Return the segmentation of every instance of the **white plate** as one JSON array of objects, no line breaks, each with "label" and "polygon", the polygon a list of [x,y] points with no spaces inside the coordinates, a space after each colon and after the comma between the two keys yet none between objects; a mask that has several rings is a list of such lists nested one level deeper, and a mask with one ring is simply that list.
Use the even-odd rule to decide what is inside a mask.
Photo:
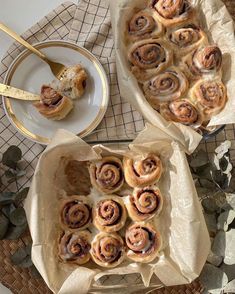
[{"label": "white plate", "polygon": [[[104,69],[98,60],[87,50],[72,43],[63,41],[46,41],[33,45],[51,59],[69,66],[77,64],[81,64],[86,70],[89,76],[85,93],[81,99],[74,101],[74,108],[70,114],[64,119],[60,121],[54,121],[44,118],[35,108],[32,102],[21,101],[3,97],[3,105],[8,118],[13,126],[23,135],[33,141],[43,144],[48,144],[56,130],[62,128],[74,133],[82,137],[86,136],[96,128],[101,121],[106,111],[109,98],[109,90],[108,81]],[[46,63],[29,51],[25,50],[12,63],[5,77],[4,83],[34,93],[40,93],[41,85],[50,83],[55,78]]]}]

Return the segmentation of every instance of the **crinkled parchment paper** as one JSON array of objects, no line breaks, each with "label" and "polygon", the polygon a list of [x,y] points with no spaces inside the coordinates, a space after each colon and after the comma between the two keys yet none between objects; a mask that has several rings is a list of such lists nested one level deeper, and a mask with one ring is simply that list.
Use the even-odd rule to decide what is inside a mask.
[{"label": "crinkled parchment paper", "polygon": [[159,258],[148,264],[142,264],[126,261],[116,268],[112,269],[101,268],[92,263],[86,266],[73,266],[59,263],[57,256],[56,243],[59,230],[58,187],[55,183],[55,176],[60,166],[61,158],[72,158],[79,161],[94,160],[105,154],[122,155],[123,151],[119,149],[114,150],[100,145],[91,147],[75,135],[62,130],[58,131],[51,143],[44,152],[38,162],[28,197],[25,204],[25,208],[33,242],[32,251],[32,260],[49,287],[54,293],[67,294],[87,293],[93,281],[104,275],[140,273],[146,287],[148,286],[152,275],[156,274],[159,280],[159,285],[173,285],[189,283],[199,275],[209,253],[210,243],[206,226],[185,154],[185,150],[183,146],[172,139],[169,135],[153,126],[147,125],[145,129],[141,132],[133,143],[129,145],[130,154],[156,152],[160,154],[164,167],[164,173],[160,181],[159,186],[164,197],[164,208],[158,219],[154,221],[162,235],[164,242],[163,250],[159,254]]},{"label": "crinkled parchment paper", "polygon": [[[145,98],[135,78],[129,70],[130,67],[127,58],[126,48],[124,42],[124,35],[126,27],[126,23],[129,19],[134,7],[143,8],[148,4],[149,0],[119,0],[117,1],[110,1],[110,6],[112,25],[116,49],[116,58],[120,91],[123,98],[126,98],[148,121],[176,139],[187,146],[189,152],[192,152],[200,142],[201,136],[199,135],[189,127],[176,123],[168,122],[156,111],[152,108]],[[209,126],[214,126],[218,125],[235,123],[235,97],[234,93],[235,85],[235,47],[234,26],[233,21],[224,4],[219,0],[192,0],[192,4],[197,8],[198,14],[198,19],[200,20],[202,27],[206,32],[209,38],[210,42],[218,45],[222,51],[223,55],[223,81],[227,87],[229,99],[223,111],[211,119]]]}]

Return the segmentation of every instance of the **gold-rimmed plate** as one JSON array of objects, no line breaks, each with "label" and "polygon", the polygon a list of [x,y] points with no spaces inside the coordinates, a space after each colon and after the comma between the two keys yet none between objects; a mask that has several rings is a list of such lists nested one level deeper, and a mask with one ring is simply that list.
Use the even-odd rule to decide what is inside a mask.
[{"label": "gold-rimmed plate", "polygon": [[[23,135],[31,140],[45,145],[49,143],[55,132],[59,129],[64,129],[74,133],[81,137],[85,137],[95,129],[101,121],[107,109],[109,98],[109,86],[106,74],[102,66],[95,56],[86,49],[75,44],[65,41],[46,41],[33,45],[51,59],[69,66],[80,64],[85,68],[89,76],[85,93],[81,99],[74,101],[74,108],[70,114],[64,119],[60,121],[54,121],[44,118],[35,108],[32,102],[20,101],[3,97],[3,103],[6,114],[12,125]],[[51,72],[49,66],[28,50],[25,50],[15,59],[9,68],[5,78],[4,83],[33,93],[39,94],[42,85],[50,83],[55,78]]]}]

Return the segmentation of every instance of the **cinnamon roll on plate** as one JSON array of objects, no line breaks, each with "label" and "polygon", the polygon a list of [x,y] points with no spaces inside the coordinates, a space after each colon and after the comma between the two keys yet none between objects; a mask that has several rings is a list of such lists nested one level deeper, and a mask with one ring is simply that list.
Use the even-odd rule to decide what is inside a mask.
[{"label": "cinnamon roll on plate", "polygon": [[212,75],[213,77],[216,76],[221,76],[222,58],[222,53],[219,47],[218,47],[214,45],[210,45],[208,46],[199,48],[194,51],[187,56],[183,58],[183,64],[182,66],[183,70],[188,77],[192,80],[197,80],[203,77],[203,76],[207,76]]},{"label": "cinnamon roll on plate", "polygon": [[223,83],[218,79],[214,79],[212,80],[200,80],[195,84],[191,90],[191,97],[194,102],[203,113],[205,117],[205,119],[209,120],[212,116],[217,114],[225,107],[227,100],[227,90]]},{"label": "cinnamon roll on plate", "polygon": [[176,57],[179,57],[184,56],[188,54],[199,47],[200,46],[208,44],[208,41],[206,33],[201,29],[199,25],[190,22],[186,24],[185,24],[172,28],[169,29],[166,35],[167,40],[169,41]]},{"label": "cinnamon roll on plate", "polygon": [[125,224],[127,215],[126,214],[126,209],[125,205],[123,201],[120,197],[116,196],[108,196],[104,197],[97,203],[93,209],[93,221],[94,225],[98,230],[109,233],[116,232],[123,228]]},{"label": "cinnamon roll on plate", "polygon": [[111,194],[119,190],[122,186],[124,182],[124,179],[122,163],[120,159],[116,157],[112,156],[108,157],[105,157],[101,160],[96,161],[90,164],[90,165],[89,169],[91,182],[94,187],[101,192],[108,194]]},{"label": "cinnamon roll on plate", "polygon": [[126,36],[127,41],[137,41],[150,38],[155,38],[161,36],[164,31],[164,29],[161,23],[156,20],[158,19],[155,18],[152,10],[147,8],[147,9],[142,10],[136,9],[133,10],[133,13],[130,19],[127,23]]},{"label": "cinnamon roll on plate", "polygon": [[133,73],[139,82],[143,82],[147,80],[156,74],[163,70],[171,63],[173,56],[172,52],[167,42],[163,40],[157,39],[147,39],[145,40],[139,41],[135,43],[129,48],[128,53],[128,61],[132,64],[131,69],[132,73]]},{"label": "cinnamon roll on plate", "polygon": [[125,179],[128,185],[132,187],[143,187],[154,184],[156,182],[160,179],[162,172],[163,169],[161,160],[158,155],[154,154],[148,154],[148,155],[143,158],[144,157],[134,159],[126,157],[123,158],[124,171]]},{"label": "cinnamon roll on plate", "polygon": [[45,85],[43,85],[41,89],[41,101],[39,102],[34,103],[35,108],[39,111],[39,113],[48,119],[55,120],[61,120],[65,118],[70,112],[73,108],[73,103],[70,98],[64,96],[49,86]]},{"label": "cinnamon roll on plate", "polygon": [[82,231],[80,232],[66,232],[61,235],[59,240],[58,249],[58,253],[59,259],[63,262],[76,264],[81,265],[86,263],[90,260],[91,236],[89,232],[87,231]]},{"label": "cinnamon roll on plate", "polygon": [[202,120],[202,119],[201,115],[199,111],[189,100],[185,99],[177,99],[177,100],[167,103],[162,104],[160,108],[160,112],[161,114],[166,120],[181,123],[185,125],[195,127],[195,128],[201,126]]},{"label": "cinnamon roll on plate", "polygon": [[163,205],[163,198],[160,191],[158,187],[154,186],[147,186],[149,187],[141,188],[135,188],[133,192],[133,195],[129,196],[127,207],[128,212],[130,217],[133,221],[145,221],[155,216],[159,215],[162,209]]},{"label": "cinnamon roll on plate", "polygon": [[181,97],[185,94],[188,89],[189,84],[187,79],[185,75],[176,67],[173,66],[168,69],[154,76],[143,84],[143,90],[146,98],[151,105],[155,110],[159,110],[160,104],[164,102],[171,101],[177,99]]},{"label": "cinnamon roll on plate", "polygon": [[195,13],[190,0],[150,0],[150,8],[152,8],[155,14],[157,19],[165,26],[167,27],[186,22],[190,19],[192,19]]},{"label": "cinnamon roll on plate", "polygon": [[94,262],[100,266],[110,268],[115,267],[121,263],[124,259],[125,255],[125,248],[124,243],[122,239],[118,234],[114,233],[99,233],[94,239],[91,244],[91,255]]},{"label": "cinnamon roll on plate", "polygon": [[141,223],[136,223],[128,227],[126,231],[125,238],[128,251],[127,252],[127,257],[132,260],[137,262],[147,263],[153,261],[157,257],[160,250],[162,246],[162,241],[160,233],[155,229],[152,225],[143,223],[139,222]]},{"label": "cinnamon roll on plate", "polygon": [[61,200],[60,207],[60,224],[62,229],[66,230],[75,231],[82,230],[88,227],[91,221],[92,212],[91,210],[91,206],[86,196],[79,196],[73,195],[75,196],[71,196],[64,200]]}]

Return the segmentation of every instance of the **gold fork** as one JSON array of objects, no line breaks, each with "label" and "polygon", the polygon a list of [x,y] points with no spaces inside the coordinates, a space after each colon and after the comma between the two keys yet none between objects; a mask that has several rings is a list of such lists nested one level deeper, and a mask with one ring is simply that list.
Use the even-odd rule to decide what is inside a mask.
[{"label": "gold fork", "polygon": [[63,79],[64,76],[66,71],[67,71],[67,67],[64,65],[60,63],[55,62],[47,58],[42,52],[38,50],[13,31],[2,23],[0,23],[0,29],[6,33],[13,38],[22,45],[26,47],[27,49],[31,51],[48,64],[52,72],[56,78],[60,80]]}]

